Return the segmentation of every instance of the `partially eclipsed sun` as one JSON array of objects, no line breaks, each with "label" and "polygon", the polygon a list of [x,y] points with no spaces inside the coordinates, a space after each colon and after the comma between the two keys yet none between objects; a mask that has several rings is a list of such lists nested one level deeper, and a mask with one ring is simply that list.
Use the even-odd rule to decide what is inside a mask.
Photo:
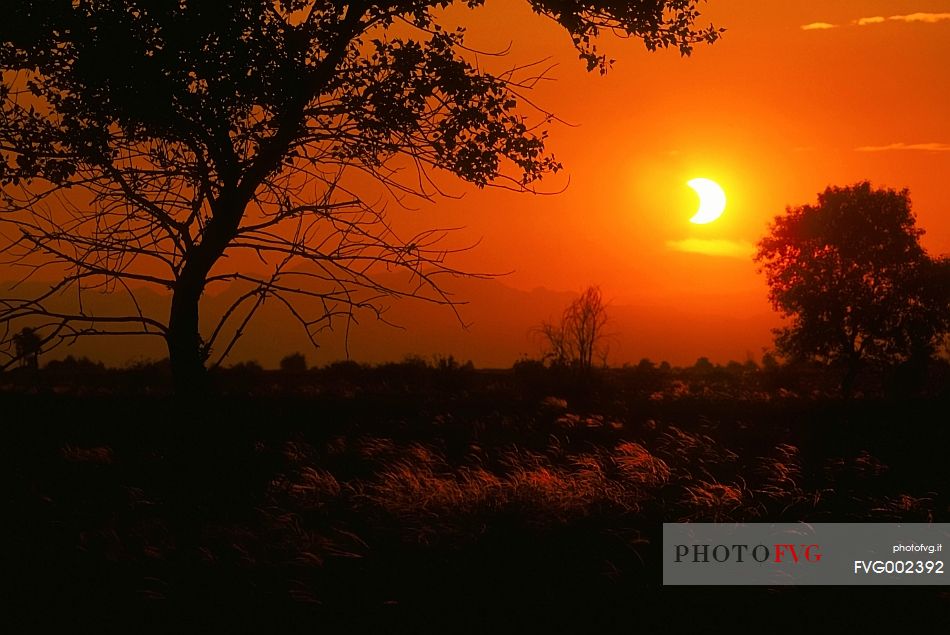
[{"label": "partially eclipsed sun", "polygon": [[726,205],[726,197],[722,188],[714,181],[704,178],[695,178],[686,183],[698,194],[700,201],[700,207],[693,217],[689,219],[692,224],[706,224],[714,221],[722,215]]}]

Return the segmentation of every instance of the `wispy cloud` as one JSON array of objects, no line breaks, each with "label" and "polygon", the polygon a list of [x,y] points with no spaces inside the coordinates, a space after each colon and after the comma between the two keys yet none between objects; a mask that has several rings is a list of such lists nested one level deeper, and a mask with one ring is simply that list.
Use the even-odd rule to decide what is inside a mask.
[{"label": "wispy cloud", "polygon": [[754,251],[754,247],[751,243],[722,240],[686,239],[677,241],[670,241],[666,243],[669,249],[682,252],[743,259],[750,257]]},{"label": "wispy cloud", "polygon": [[930,13],[919,12],[911,14],[890,16],[886,18],[881,16],[869,17],[861,18],[855,21],[856,25],[863,26],[882,23],[888,21],[892,21],[910,23],[937,23],[943,21],[950,20],[950,13]]},{"label": "wispy cloud", "polygon": [[[933,24],[945,21],[950,21],[950,13],[939,13],[917,12],[909,14],[886,16],[876,16],[862,17],[852,21],[851,25],[864,26],[875,25],[890,22],[919,23]],[[803,25],[799,28],[806,31],[821,30],[828,30],[837,28],[841,25],[818,21]]]},{"label": "wispy cloud", "polygon": [[815,22],[800,26],[800,28],[805,31],[818,30],[824,30],[833,29],[838,27],[838,25],[833,24],[825,22]]},{"label": "wispy cloud", "polygon": [[933,142],[909,144],[899,142],[881,146],[862,146],[854,149],[859,152],[876,152],[899,151],[918,151],[941,152],[950,152],[950,143]]},{"label": "wispy cloud", "polygon": [[888,19],[893,21],[914,22],[934,23],[943,21],[950,20],[950,13],[925,13],[920,12],[911,14],[890,16]]}]

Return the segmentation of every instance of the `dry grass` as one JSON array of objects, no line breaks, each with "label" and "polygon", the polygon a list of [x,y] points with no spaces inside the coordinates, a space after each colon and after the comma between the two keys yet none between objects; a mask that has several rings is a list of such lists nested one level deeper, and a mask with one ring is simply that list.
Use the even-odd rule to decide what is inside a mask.
[{"label": "dry grass", "polygon": [[70,445],[66,445],[60,449],[61,455],[66,461],[74,463],[82,463],[99,464],[103,465],[112,464],[114,459],[112,448],[102,446],[92,447],[78,447]]},{"label": "dry grass", "polygon": [[[493,581],[497,570],[514,580],[535,570],[553,577],[560,566],[549,554],[561,552],[573,579],[604,575],[623,581],[640,580],[655,556],[655,529],[664,521],[934,521],[948,508],[926,461],[919,462],[916,482],[905,479],[909,465],[888,448],[894,438],[879,431],[878,439],[847,433],[828,439],[825,428],[794,434],[798,420],[772,421],[781,408],[768,403],[735,413],[716,400],[699,415],[691,405],[644,400],[638,404],[606,403],[603,411],[584,411],[583,402],[537,396],[526,407],[426,407],[416,415],[371,413],[351,427],[340,412],[327,416],[325,426],[299,427],[233,438],[226,432],[190,454],[194,463],[172,458],[172,450],[135,441],[122,446],[65,435],[46,448],[37,465],[52,465],[47,475],[37,470],[25,497],[51,519],[45,542],[62,541],[57,555],[79,553],[86,559],[135,564],[157,581],[139,584],[147,597],[162,597],[174,585],[161,572],[179,560],[186,543],[200,564],[262,579],[272,574],[283,592],[300,601],[331,602],[341,571],[357,595],[364,580],[400,580],[374,592],[382,598],[399,595],[404,570],[424,590],[431,568],[461,568]],[[200,491],[191,504],[203,514],[191,525],[181,522],[181,487],[167,487],[186,466],[189,490]],[[815,421],[830,428],[834,417],[816,409]]]},{"label": "dry grass", "polygon": [[783,443],[775,446],[773,455],[758,457],[753,469],[758,485],[755,489],[755,494],[770,500],[783,502],[788,505],[794,504],[806,499],[806,495],[801,486],[802,472],[798,448],[792,444]]},{"label": "dry grass", "polygon": [[697,484],[684,486],[684,496],[682,502],[688,512],[683,520],[703,520],[715,522],[732,522],[748,516],[748,510],[741,509],[747,497],[747,490],[745,486],[737,483],[729,484],[700,480]]},{"label": "dry grass", "polygon": [[705,434],[688,432],[674,425],[670,425],[659,437],[656,444],[656,454],[664,458],[672,468],[675,476],[680,479],[692,479],[694,474],[707,475],[713,471],[736,462],[738,455]]},{"label": "dry grass", "polygon": [[616,447],[613,459],[625,480],[643,487],[659,487],[666,484],[670,480],[671,471],[666,462],[650,453],[643,445],[635,442],[626,441],[621,443]]},{"label": "dry grass", "polygon": [[[739,455],[708,435],[652,420],[644,428],[657,436],[652,442],[623,438],[612,447],[590,443],[580,447],[570,441],[570,433],[551,433],[544,445],[537,446],[468,444],[466,456],[449,461],[439,443],[400,442],[388,437],[359,437],[347,442],[339,437],[331,438],[323,450],[327,456],[348,457],[363,465],[356,475],[342,480],[329,470],[309,464],[319,460],[320,449],[295,444],[284,448],[285,455],[298,467],[287,476],[276,480],[272,490],[277,505],[301,513],[330,513],[336,509],[348,509],[374,520],[373,525],[393,528],[403,540],[422,545],[441,540],[468,542],[501,518],[518,518],[532,526],[554,526],[586,518],[640,513],[649,506],[662,506],[668,519],[727,521],[762,517],[808,500],[818,503],[820,496],[803,490],[799,447],[780,442],[768,453],[740,466]],[[301,557],[317,561],[334,548],[304,533],[287,517],[278,518],[288,536],[299,538]],[[598,430],[609,417],[564,413],[556,421],[560,427]],[[873,466],[871,459],[860,455],[854,465]]]},{"label": "dry grass", "polygon": [[[557,411],[555,427],[543,443],[533,445],[469,443],[462,458],[447,459],[445,448],[438,442],[398,441],[386,436],[331,437],[322,448],[297,442],[284,444],[284,456],[294,469],[274,481],[271,491],[275,508],[285,512],[272,518],[289,543],[297,543],[296,560],[320,563],[331,553],[358,554],[363,548],[358,538],[339,533],[339,527],[324,528],[322,538],[303,528],[295,514],[315,514],[330,518],[341,509],[372,520],[372,526],[389,528],[404,541],[420,545],[449,540],[455,544],[468,544],[501,519],[517,518],[530,527],[563,525],[587,518],[618,518],[652,509],[663,509],[664,519],[728,522],[778,516],[824,505],[834,490],[807,489],[799,446],[778,442],[761,455],[745,458],[708,434],[653,419],[639,427],[654,439],[622,438],[611,445],[573,442],[573,434],[597,434],[634,428],[604,415],[566,413],[561,399],[548,398],[542,409]],[[864,450],[852,458],[827,461],[825,470],[841,477],[874,478],[886,473],[888,467]],[[928,499],[905,495],[864,503],[879,516],[910,514],[918,517],[927,514]],[[354,462],[360,468],[345,477],[319,465],[323,456]]]}]

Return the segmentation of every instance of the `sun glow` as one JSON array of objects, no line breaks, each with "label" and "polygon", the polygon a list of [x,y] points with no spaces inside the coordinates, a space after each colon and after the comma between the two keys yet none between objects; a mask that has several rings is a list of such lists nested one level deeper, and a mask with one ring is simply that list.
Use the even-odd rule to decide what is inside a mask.
[{"label": "sun glow", "polygon": [[700,201],[700,207],[693,217],[689,219],[692,224],[708,224],[719,218],[724,212],[726,205],[726,197],[722,188],[714,181],[704,178],[695,178],[686,183],[698,194]]}]

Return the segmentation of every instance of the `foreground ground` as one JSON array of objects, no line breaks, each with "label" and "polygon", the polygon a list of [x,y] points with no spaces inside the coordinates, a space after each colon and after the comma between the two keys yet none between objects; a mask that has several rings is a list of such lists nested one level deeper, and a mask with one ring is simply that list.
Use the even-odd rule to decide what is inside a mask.
[{"label": "foreground ground", "polygon": [[413,628],[440,626],[450,632],[518,627],[527,632],[581,628],[586,632],[704,631],[738,619],[770,629],[824,625],[852,631],[861,624],[946,624],[950,611],[947,588],[663,588],[660,583],[660,529],[663,521],[947,522],[950,518],[947,398],[837,400],[789,394],[738,394],[678,387],[633,391],[603,385],[579,394],[551,394],[501,377],[362,389],[358,384],[279,396],[228,396],[188,405],[160,396],[17,390],[0,395],[4,426],[7,596],[18,620],[35,621],[47,615],[34,607],[66,605],[102,616],[147,599],[226,606],[247,625],[268,615],[254,609],[263,603],[292,601],[310,607],[316,618],[388,631],[397,623]]}]

